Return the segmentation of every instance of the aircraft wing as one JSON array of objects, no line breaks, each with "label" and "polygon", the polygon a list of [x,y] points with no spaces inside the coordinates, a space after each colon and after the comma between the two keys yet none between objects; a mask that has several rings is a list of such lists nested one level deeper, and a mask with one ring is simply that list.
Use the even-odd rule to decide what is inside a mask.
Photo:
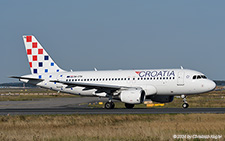
[{"label": "aircraft wing", "polygon": [[86,83],[76,82],[60,81],[56,80],[53,80],[49,82],[54,82],[61,83],[69,86],[66,87],[72,87],[79,86],[87,88],[91,88],[101,90],[99,89],[103,90],[102,89],[114,90],[118,90],[122,88],[128,88],[130,87],[126,87],[115,85],[110,85],[102,84]]}]

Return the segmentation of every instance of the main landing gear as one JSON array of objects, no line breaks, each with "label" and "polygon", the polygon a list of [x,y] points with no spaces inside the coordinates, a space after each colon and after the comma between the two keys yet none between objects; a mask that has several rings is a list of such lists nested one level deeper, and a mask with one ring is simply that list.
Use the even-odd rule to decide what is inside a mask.
[{"label": "main landing gear", "polygon": [[189,107],[189,104],[187,102],[186,95],[181,95],[181,99],[182,98],[184,103],[182,105],[183,108],[185,109]]},{"label": "main landing gear", "polygon": [[134,104],[131,104],[125,103],[125,107],[128,109],[132,109],[134,106]]}]

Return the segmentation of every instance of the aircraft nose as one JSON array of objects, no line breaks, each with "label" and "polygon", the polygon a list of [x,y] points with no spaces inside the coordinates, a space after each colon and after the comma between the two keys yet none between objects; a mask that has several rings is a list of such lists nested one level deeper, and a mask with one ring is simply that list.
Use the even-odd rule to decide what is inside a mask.
[{"label": "aircraft nose", "polygon": [[211,92],[212,91],[216,88],[216,83],[214,81],[210,80],[208,83],[208,88]]}]

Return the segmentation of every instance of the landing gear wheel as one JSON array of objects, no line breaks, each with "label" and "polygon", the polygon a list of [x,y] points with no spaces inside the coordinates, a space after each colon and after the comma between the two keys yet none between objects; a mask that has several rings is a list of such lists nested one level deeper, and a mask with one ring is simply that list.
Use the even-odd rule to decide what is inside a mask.
[{"label": "landing gear wheel", "polygon": [[183,108],[185,109],[189,107],[189,104],[187,102],[186,95],[181,95],[181,99],[182,98],[184,103],[182,105]]},{"label": "landing gear wheel", "polygon": [[183,103],[182,106],[184,109],[188,108],[189,106],[189,104],[187,103]]},{"label": "landing gear wheel", "polygon": [[106,102],[105,105],[105,109],[113,109],[115,106],[116,105],[112,102]]},{"label": "landing gear wheel", "polygon": [[125,107],[128,109],[132,109],[134,106],[134,104],[131,104],[125,103]]}]

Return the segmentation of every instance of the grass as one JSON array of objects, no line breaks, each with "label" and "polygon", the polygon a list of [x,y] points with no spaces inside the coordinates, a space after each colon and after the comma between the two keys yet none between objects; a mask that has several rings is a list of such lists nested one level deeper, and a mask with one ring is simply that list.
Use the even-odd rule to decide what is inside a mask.
[{"label": "grass", "polygon": [[39,99],[48,98],[57,98],[68,97],[72,97],[70,98],[75,97],[79,97],[81,96],[71,95],[20,95],[16,96],[0,96],[0,101],[34,101]]},{"label": "grass", "polygon": [[36,88],[0,88],[0,93],[56,93],[56,91],[48,90],[50,89]]},{"label": "grass", "polygon": [[222,135],[221,141],[225,139],[225,114],[152,114],[150,115],[69,115],[47,116],[0,116],[0,140],[35,140],[47,140],[51,141],[72,140],[147,140],[153,140],[151,141],[160,140],[174,140],[173,137],[174,134],[179,135]]},{"label": "grass", "polygon": [[57,94],[57,92],[55,91],[39,88],[31,88],[27,89],[19,88],[1,88],[0,90],[0,94],[10,94],[8,95],[4,95],[0,96],[0,101],[30,101],[45,98],[53,98],[70,97],[81,97],[78,95],[73,95],[62,93]]}]

